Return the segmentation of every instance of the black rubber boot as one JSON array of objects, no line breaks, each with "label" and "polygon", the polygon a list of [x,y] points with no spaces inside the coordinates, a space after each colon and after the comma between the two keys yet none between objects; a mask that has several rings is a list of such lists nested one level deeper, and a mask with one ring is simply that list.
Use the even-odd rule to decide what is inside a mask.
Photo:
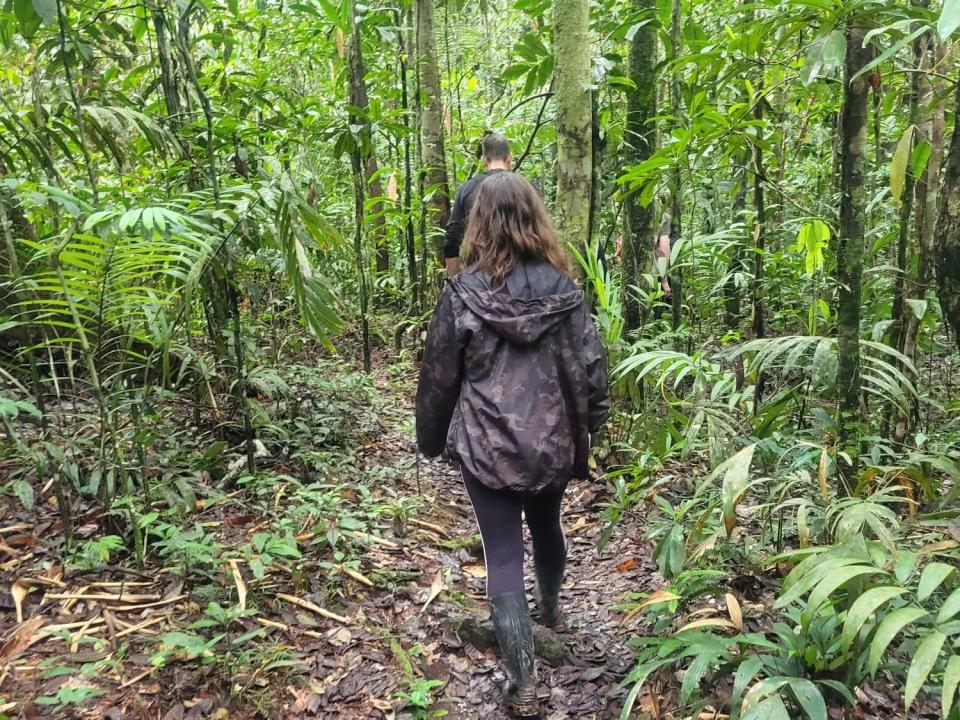
[{"label": "black rubber boot", "polygon": [[559,594],[564,573],[566,551],[559,558],[551,557],[549,563],[535,553],[534,562],[537,581],[537,590],[536,594],[539,612],[539,621],[542,626],[556,629],[561,623],[561,615],[559,607]]},{"label": "black rubber boot", "polygon": [[501,651],[501,656],[508,678],[508,685],[504,694],[504,702],[508,710],[516,717],[539,717],[540,710],[536,692],[537,682],[534,664],[534,645],[530,613],[524,593],[511,592],[498,595],[490,598],[491,616]]}]

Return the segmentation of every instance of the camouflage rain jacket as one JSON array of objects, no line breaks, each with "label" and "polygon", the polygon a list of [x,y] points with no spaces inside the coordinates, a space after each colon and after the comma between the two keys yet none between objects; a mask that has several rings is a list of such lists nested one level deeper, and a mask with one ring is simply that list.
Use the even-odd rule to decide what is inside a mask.
[{"label": "camouflage rain jacket", "polygon": [[418,447],[427,456],[437,456],[445,447],[464,469],[488,487],[533,493],[568,482],[571,477],[586,478],[590,435],[604,423],[608,414],[606,355],[580,292],[568,277],[547,264],[523,264],[508,277],[504,288],[494,292],[486,274],[467,269],[446,283],[429,328],[416,398],[416,426]]}]

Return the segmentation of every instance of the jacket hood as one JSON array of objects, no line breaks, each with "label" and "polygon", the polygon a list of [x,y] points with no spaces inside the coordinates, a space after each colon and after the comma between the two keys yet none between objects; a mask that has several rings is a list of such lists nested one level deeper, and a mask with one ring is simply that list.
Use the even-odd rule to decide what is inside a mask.
[{"label": "jacket hood", "polygon": [[477,277],[461,273],[450,281],[453,290],[469,309],[500,336],[512,344],[522,346],[534,345],[582,304],[583,296],[581,291],[568,289],[573,283],[567,284],[563,291],[531,298],[515,297],[507,292],[491,290],[484,277],[478,284]]}]

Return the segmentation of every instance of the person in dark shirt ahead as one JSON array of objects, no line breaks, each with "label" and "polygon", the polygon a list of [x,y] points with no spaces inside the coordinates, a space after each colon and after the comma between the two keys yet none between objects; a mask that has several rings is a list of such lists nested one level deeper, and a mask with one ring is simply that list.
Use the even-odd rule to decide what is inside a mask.
[{"label": "person in dark shirt ahead", "polygon": [[484,170],[459,188],[446,229],[444,244],[444,255],[448,276],[452,277],[460,271],[460,258],[461,245],[477,188],[489,177],[498,173],[509,171],[512,164],[512,156],[508,142],[504,136],[497,133],[490,133],[485,136],[482,142],[482,162]]}]

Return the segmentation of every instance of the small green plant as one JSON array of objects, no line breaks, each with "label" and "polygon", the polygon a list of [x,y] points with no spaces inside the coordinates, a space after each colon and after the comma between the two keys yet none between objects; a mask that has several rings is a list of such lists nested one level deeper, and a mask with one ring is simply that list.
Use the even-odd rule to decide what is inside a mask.
[{"label": "small green plant", "polygon": [[423,652],[423,648],[417,644],[406,651],[396,638],[390,637],[389,644],[392,652],[402,671],[404,687],[395,693],[395,698],[399,700],[407,707],[413,711],[414,717],[418,720],[424,720],[443,717],[447,716],[447,711],[433,708],[435,702],[434,691],[446,684],[441,680],[425,678],[414,669],[413,660]]},{"label": "small green plant", "polygon": [[70,564],[77,569],[93,569],[102,567],[110,562],[111,553],[125,549],[124,539],[115,535],[106,535],[86,542],[73,553]]},{"label": "small green plant", "polygon": [[75,685],[67,684],[60,687],[55,695],[41,695],[35,701],[38,705],[47,706],[55,706],[61,710],[84,705],[91,699],[106,694],[105,690],[87,685]]}]

